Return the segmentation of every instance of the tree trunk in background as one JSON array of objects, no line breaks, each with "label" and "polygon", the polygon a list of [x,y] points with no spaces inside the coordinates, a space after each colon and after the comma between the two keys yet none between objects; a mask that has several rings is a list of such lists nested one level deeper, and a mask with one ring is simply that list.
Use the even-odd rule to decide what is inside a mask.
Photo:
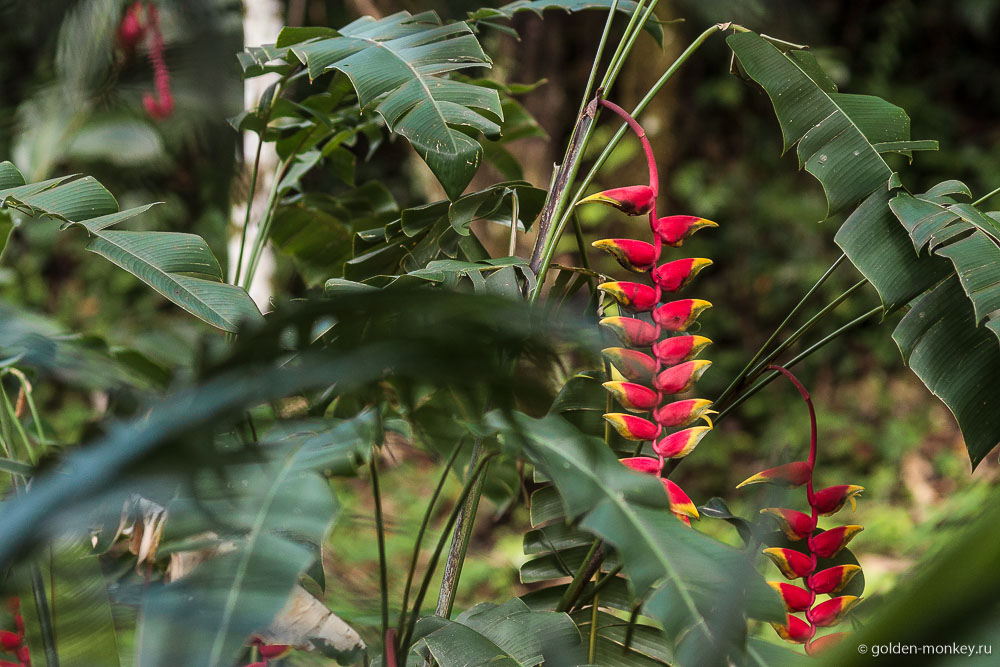
[{"label": "tree trunk in background", "polygon": [[[239,278],[234,275],[240,250],[240,240],[248,206],[252,206],[243,265],[244,275],[247,268],[247,256],[255,238],[269,191],[273,183],[279,160],[273,144],[265,144],[261,151],[255,192],[248,192],[252,167],[258,144],[259,137],[250,131],[243,134],[243,159],[240,182],[245,184],[244,191],[235,193],[230,218],[232,224],[228,246],[230,279]],[[244,14],[243,23],[244,45],[254,46],[274,41],[282,26],[282,4],[277,0],[244,0]],[[268,248],[262,254],[253,284],[249,286],[250,295],[263,312],[267,311],[272,293],[272,280],[275,270],[274,253]],[[247,80],[244,84],[244,108],[251,108],[257,105],[263,91],[277,79],[277,75],[267,75]]]}]

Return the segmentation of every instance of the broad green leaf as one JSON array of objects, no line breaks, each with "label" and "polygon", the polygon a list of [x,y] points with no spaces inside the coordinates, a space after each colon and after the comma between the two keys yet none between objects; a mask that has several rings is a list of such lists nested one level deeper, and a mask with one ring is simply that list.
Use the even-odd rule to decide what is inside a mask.
[{"label": "broad green leaf", "polygon": [[[613,4],[612,0],[518,0],[497,8],[482,8],[474,12],[469,12],[467,20],[471,23],[484,21],[486,25],[497,27],[492,21],[498,19],[512,19],[517,13],[529,11],[539,17],[543,17],[543,12],[547,10],[562,10],[568,13],[586,10],[610,10]],[[643,27],[661,46],[663,38],[663,32],[659,22],[655,15],[651,15]],[[632,0],[619,0],[616,10],[631,17],[638,4]]]},{"label": "broad green leaf", "polygon": [[573,621],[567,614],[544,611],[533,611],[520,599],[513,599],[502,605],[482,603],[459,615],[454,622],[432,619],[442,626],[423,636],[422,640],[441,667],[463,667],[467,665],[506,665],[522,667],[534,667],[544,662],[571,665],[583,664],[585,660],[580,635]]},{"label": "broad green leaf", "polygon": [[0,163],[0,191],[19,186],[25,185],[25,179],[19,170],[9,161],[4,161]]},{"label": "broad green leaf", "polygon": [[259,320],[262,316],[244,288],[222,282],[221,268],[205,241],[197,235],[171,232],[138,232],[107,230],[96,230],[87,249],[104,257],[137,277],[163,296],[203,321],[225,331],[235,332],[241,322]]},{"label": "broad green leaf", "polygon": [[106,116],[102,115],[90,121],[71,136],[73,137],[66,150],[66,157],[77,160],[105,162],[120,168],[152,167],[157,161],[167,165],[167,156],[160,133],[152,126],[151,121],[144,121],[125,116]]},{"label": "broad green leaf", "polygon": [[727,41],[746,73],[765,89],[771,100],[782,131],[785,151],[797,144],[799,163],[819,180],[828,196],[829,215],[861,200],[888,182],[893,172],[873,145],[877,143],[909,141],[909,118],[902,109],[877,97],[836,93],[828,82],[815,76],[818,69],[810,55],[796,51],[784,53],[756,34],[748,32],[728,36]]},{"label": "broad green leaf", "polygon": [[905,229],[898,223],[888,205],[893,193],[887,190],[880,190],[873,193],[848,217],[835,236],[835,241],[844,251],[850,260],[879,293],[885,314],[893,312],[946,277],[952,271],[945,260],[933,257],[919,257]]},{"label": "broad green leaf", "polygon": [[[599,611],[597,617],[597,637],[594,663],[603,667],[650,667],[673,664],[673,654],[669,642],[658,628],[638,622],[633,630],[629,649],[625,650],[625,643],[628,632],[628,621],[603,611]],[[572,614],[585,641],[589,641],[591,631],[592,609],[588,608]]]},{"label": "broad green leaf", "polygon": [[337,31],[337,36],[296,43],[290,49],[305,66],[313,79],[332,69],[340,70],[350,78],[363,109],[373,108],[382,116],[390,130],[405,137],[434,173],[451,199],[458,198],[478,169],[483,153],[480,144],[458,128],[479,132],[488,137],[499,137],[499,125],[480,111],[502,121],[502,109],[497,91],[441,76],[454,70],[472,67],[489,67],[491,63],[469,26],[463,22],[443,25],[434,11],[412,15],[407,11],[378,19],[363,17]]},{"label": "broad green leaf", "polygon": [[[685,627],[712,628],[712,610],[720,600],[733,599],[745,590],[747,614],[755,618],[784,619],[783,607],[774,592],[754,570],[747,555],[686,527],[670,513],[662,487],[656,479],[627,470],[601,439],[582,434],[558,415],[536,420],[515,413],[511,422],[505,425],[495,414],[492,418],[504,432],[507,446],[518,444],[538,469],[553,482],[561,497],[565,514],[571,520],[583,515],[579,525],[616,548],[635,595],[648,595],[645,613],[666,625],[673,632]],[[711,639],[712,630],[704,632]]]},{"label": "broad green leaf", "polygon": [[974,311],[957,279],[951,277],[918,299],[897,326],[893,335],[905,362],[921,380],[953,413],[960,427],[974,467],[990,452],[1000,439],[1000,354],[994,334],[985,328],[976,327]]},{"label": "broad green leaf", "polygon": [[[315,553],[302,543],[320,544],[336,514],[336,506],[327,484],[318,474],[303,469],[297,460],[300,449],[269,466],[250,466],[232,482],[232,488],[251,490],[247,496],[231,498],[232,509],[226,515],[227,524],[241,532],[232,551],[226,550],[198,565],[193,572],[178,580],[152,590],[144,607],[139,659],[142,664],[181,666],[230,666],[252,633],[264,630],[284,605],[299,575],[312,561]],[[185,641],[176,641],[179,634]]]}]

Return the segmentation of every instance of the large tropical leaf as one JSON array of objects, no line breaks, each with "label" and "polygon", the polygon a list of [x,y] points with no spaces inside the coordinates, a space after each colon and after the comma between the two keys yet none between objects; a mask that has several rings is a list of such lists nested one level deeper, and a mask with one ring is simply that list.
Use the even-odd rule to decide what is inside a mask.
[{"label": "large tropical leaf", "polygon": [[724,636],[723,625],[732,609],[744,609],[750,617],[777,620],[783,619],[783,608],[773,591],[754,570],[749,556],[685,526],[670,513],[662,485],[652,477],[636,474],[625,468],[601,439],[584,435],[559,416],[552,415],[538,421],[515,413],[510,422],[497,422],[510,444],[519,446],[539,470],[552,481],[561,498],[565,516],[571,520],[579,519],[581,527],[616,548],[634,596],[644,599],[644,613],[666,626],[668,636],[679,637],[681,629],[689,629],[684,641],[685,645],[714,646],[723,653],[740,650],[741,637]]},{"label": "large tropical leaf", "polygon": [[932,147],[928,142],[909,142],[909,121],[903,111],[875,97],[841,95],[807,51],[782,52],[753,33],[740,33],[727,38],[743,69],[770,95],[784,138],[786,150],[797,143],[800,161],[824,186],[832,212],[864,199],[838,231],[835,241],[880,294],[884,315],[909,305],[911,310],[892,334],[912,371],[951,409],[962,431],[974,466],[1000,441],[1000,409],[994,379],[1000,366],[1000,322],[1000,291],[995,286],[1000,283],[1000,226],[996,218],[955,199],[970,196],[968,188],[958,181],[946,181],[915,197],[904,191],[902,180],[882,159],[883,152],[901,152]]},{"label": "large tropical leaf", "polygon": [[280,48],[288,47],[307,68],[310,78],[314,79],[334,68],[350,77],[362,109],[373,108],[383,117],[390,130],[404,136],[427,163],[451,198],[457,198],[472,179],[482,159],[482,146],[465,132],[481,132],[488,137],[498,137],[502,111],[497,91],[441,76],[458,69],[492,66],[468,24],[462,22],[443,25],[435,12],[413,14],[401,12],[379,19],[362,17],[325,38],[317,36],[300,42],[301,32],[283,32],[276,43]]},{"label": "large tropical leaf", "polygon": [[422,638],[416,649],[430,654],[441,667],[461,667],[477,665],[502,665],[506,667],[534,667],[541,664],[578,665],[586,662],[579,633],[572,619],[566,614],[544,611],[534,611],[518,598],[502,604],[482,603],[464,612],[453,621],[437,617],[424,618],[417,625],[417,636]]},{"label": "large tropical leaf", "polygon": [[826,193],[831,214],[859,201],[890,180],[893,172],[882,157],[882,153],[936,148],[936,142],[910,142],[909,117],[902,109],[877,97],[839,93],[834,83],[822,70],[810,52],[799,50],[783,52],[761,37],[751,32],[732,34],[727,41],[746,73],[765,89],[771,100],[782,131],[785,151],[797,144],[799,164],[820,181]]},{"label": "large tropical leaf", "polygon": [[117,202],[107,189],[91,177],[76,178],[65,177],[34,184],[23,184],[23,179],[9,163],[4,163],[3,179],[12,186],[0,190],[0,208],[14,209],[22,216],[56,219],[85,229],[94,237],[87,249],[103,256],[137,277],[169,300],[206,322],[226,331],[235,331],[240,321],[260,319],[260,313],[244,289],[223,282],[221,267],[204,240],[197,235],[165,232],[135,232],[107,230],[112,226],[146,212],[152,204],[119,211]]}]

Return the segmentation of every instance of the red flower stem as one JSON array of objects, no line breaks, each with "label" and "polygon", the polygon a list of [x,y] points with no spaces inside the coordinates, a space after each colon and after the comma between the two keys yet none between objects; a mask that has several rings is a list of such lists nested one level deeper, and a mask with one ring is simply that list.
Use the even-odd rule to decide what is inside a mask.
[{"label": "red flower stem", "polygon": [[600,99],[599,104],[615,113],[625,121],[637,136],[641,143],[646,157],[649,173],[649,187],[653,190],[654,195],[658,195],[658,173],[652,148],[644,130],[634,117],[621,107],[614,103],[604,99]]},{"label": "red flower stem", "polygon": [[[811,511],[811,524],[814,532],[818,521],[818,513],[815,505],[814,496],[813,477],[817,453],[817,422],[814,407],[809,393],[804,386],[792,372],[777,364],[769,364],[768,369],[782,374],[797,388],[808,408],[811,432],[809,453],[807,462],[809,467],[809,478],[806,485],[807,498]],[[812,570],[815,571],[818,561],[814,548],[813,534],[810,534],[807,540],[807,548],[812,564]],[[815,602],[816,595],[809,582],[810,576],[804,577],[805,588],[809,591],[811,599],[810,606]],[[816,627],[806,618],[810,628],[809,641],[815,636]]]}]

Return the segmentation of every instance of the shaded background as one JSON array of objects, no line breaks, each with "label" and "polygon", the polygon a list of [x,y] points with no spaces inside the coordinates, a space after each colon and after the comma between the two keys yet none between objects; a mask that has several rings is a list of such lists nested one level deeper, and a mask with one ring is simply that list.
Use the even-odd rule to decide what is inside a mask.
[{"label": "shaded background", "polygon": [[[0,159],[10,158],[33,180],[73,171],[94,174],[127,206],[149,201],[166,202],[139,221],[142,228],[199,232],[223,258],[231,201],[247,197],[238,137],[225,121],[242,108],[242,86],[234,54],[242,44],[241,3],[222,0],[164,1],[164,32],[178,109],[170,118],[156,123],[142,111],[141,96],[153,83],[144,53],[107,52],[107,29],[114,29],[125,3],[51,0],[32,3],[0,0]],[[715,397],[840,251],[831,240],[843,217],[824,220],[827,211],[819,183],[797,170],[794,155],[780,156],[781,136],[766,95],[728,73],[730,55],[721,34],[710,39],[656,98],[642,117],[660,161],[662,211],[695,214],[720,222],[721,229],[696,236],[685,249],[714,260],[693,291],[716,305],[701,319],[715,365],[699,386]],[[908,110],[914,139],[939,139],[942,150],[894,163],[913,192],[950,177],[964,180],[977,196],[1000,185],[1000,50],[994,37],[1000,25],[1000,2],[992,0],[853,2],[662,1],[655,12],[662,19],[686,19],[666,26],[663,51],[644,34],[611,96],[631,108],[681,50],[711,23],[726,21],[809,46],[844,92],[876,94]],[[993,454],[973,473],[950,413],[903,366],[890,336],[894,319],[832,344],[796,370],[814,394],[820,421],[820,484],[861,483],[867,490],[856,517],[867,529],[853,544],[865,569],[870,597],[888,589],[922,555],[978,511],[995,484],[998,467]],[[84,252],[80,236],[40,227],[17,232],[0,264],[0,298],[53,314],[69,328],[140,348],[166,364],[190,364],[193,339],[205,329],[151,293],[134,278]],[[514,22],[522,41],[489,30],[480,37],[496,64],[491,76],[508,83],[547,82],[521,99],[549,136],[515,143],[527,179],[544,188],[566,142],[604,19],[598,12],[568,16],[554,10],[542,20],[522,14]],[[696,501],[724,495],[739,513],[752,514],[759,498],[732,488],[767,462],[781,462],[804,451],[809,438],[805,412],[791,386],[776,384],[749,401],[696,451],[677,478]],[[343,492],[345,511],[331,539],[326,567],[343,588],[328,601],[338,611],[371,612],[374,622],[377,579],[374,540],[358,541],[359,531],[374,530],[366,481]],[[458,604],[494,597],[516,582],[524,509],[482,511]],[[431,464],[426,455],[400,440],[387,447],[391,558],[403,564],[427,493]],[[369,162],[359,162],[357,181],[385,181],[403,207],[441,198],[441,191],[404,142],[386,142]],[[287,0],[285,24],[341,26],[360,14],[428,9],[429,2],[391,0]],[[62,442],[76,441],[100,412],[100,396],[40,388],[43,410]],[[635,145],[625,141],[598,180],[607,187],[641,181],[646,172]],[[588,240],[633,233],[635,223],[591,206],[580,216]],[[878,303],[873,290],[867,288],[837,310],[823,328],[828,332]],[[279,255],[275,292],[294,295],[307,293],[289,261]],[[829,301],[861,277],[844,265],[822,289],[817,304]],[[482,3],[438,1],[432,5],[445,18],[459,19]],[[573,240],[566,238],[556,261],[579,265]],[[503,180],[486,166],[470,188]],[[490,228],[476,227],[488,246],[503,254]],[[702,528],[734,541],[728,528],[702,521]],[[615,274],[614,265],[596,254],[589,259],[601,270]],[[617,126],[602,124],[596,145]],[[518,254],[530,253],[530,234]]]}]

